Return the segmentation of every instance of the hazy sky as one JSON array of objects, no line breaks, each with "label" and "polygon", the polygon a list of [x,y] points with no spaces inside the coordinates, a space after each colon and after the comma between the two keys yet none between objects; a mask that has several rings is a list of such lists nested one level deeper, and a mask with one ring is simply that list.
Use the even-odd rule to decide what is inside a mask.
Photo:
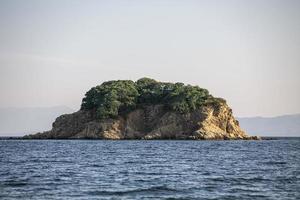
[{"label": "hazy sky", "polygon": [[270,116],[300,112],[300,0],[283,0],[279,1],[271,0],[202,1],[198,0],[164,1],[160,0],[154,1],[122,1],[54,0],[48,1],[16,0],[0,0],[0,107],[46,106],[63,105],[78,109],[84,93],[92,87],[106,80],[117,79],[136,79],[147,76],[158,80],[196,84],[209,90],[213,95],[225,98],[233,109],[235,116]]}]

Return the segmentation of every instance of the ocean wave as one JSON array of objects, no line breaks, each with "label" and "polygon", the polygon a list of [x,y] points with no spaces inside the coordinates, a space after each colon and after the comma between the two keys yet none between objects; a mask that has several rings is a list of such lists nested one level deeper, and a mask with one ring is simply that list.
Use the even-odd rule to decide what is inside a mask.
[{"label": "ocean wave", "polygon": [[86,193],[89,195],[97,195],[104,196],[108,195],[109,196],[113,196],[117,195],[118,196],[135,194],[142,193],[158,193],[156,192],[163,193],[178,192],[178,190],[171,188],[170,188],[166,186],[152,186],[154,187],[144,188],[139,188],[131,190],[117,191],[102,190],[102,191],[97,190],[95,191],[90,191]]}]

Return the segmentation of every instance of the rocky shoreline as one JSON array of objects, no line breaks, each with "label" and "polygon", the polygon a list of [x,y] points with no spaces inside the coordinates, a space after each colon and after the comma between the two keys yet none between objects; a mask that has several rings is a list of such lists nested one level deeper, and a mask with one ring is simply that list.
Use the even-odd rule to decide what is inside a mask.
[{"label": "rocky shoreline", "polygon": [[82,102],[80,110],[71,114],[62,115],[55,120],[50,131],[24,136],[23,139],[106,139],[111,140],[134,139],[142,139],[146,140],[161,139],[200,140],[248,140],[250,139],[257,140],[261,138],[254,136],[249,136],[240,128],[239,123],[234,117],[231,109],[224,99],[213,97],[206,89],[181,83],[160,82],[150,78],[141,78],[135,82],[130,80],[117,80],[104,82],[100,85],[91,88],[85,95]]},{"label": "rocky shoreline", "polygon": [[131,112],[124,116],[119,116],[114,119],[104,119],[100,120],[95,118],[95,113],[92,111],[80,111],[70,114],[63,115],[57,118],[53,124],[53,127],[50,131],[24,136],[23,139],[95,139],[118,140],[129,140],[136,139],[151,140],[155,139],[159,140],[164,139],[189,140],[257,140],[261,137],[253,136],[249,136],[239,127],[239,123],[233,116],[231,110],[226,103],[221,103],[217,105],[208,105],[200,108],[191,113],[182,114],[166,110],[163,105],[145,106]]}]

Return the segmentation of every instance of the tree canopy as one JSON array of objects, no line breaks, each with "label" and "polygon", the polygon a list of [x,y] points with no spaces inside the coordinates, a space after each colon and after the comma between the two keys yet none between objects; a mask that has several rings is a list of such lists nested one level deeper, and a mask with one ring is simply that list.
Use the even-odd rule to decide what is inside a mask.
[{"label": "tree canopy", "polygon": [[82,101],[81,110],[95,110],[98,118],[102,119],[105,118],[112,118],[124,113],[131,111],[138,107],[146,105],[163,104],[167,109],[182,113],[188,113],[208,103],[214,103],[225,100],[219,98],[215,98],[209,94],[208,90],[201,88],[197,86],[185,85],[182,83],[177,83],[159,82],[153,79],[147,78],[142,78],[135,82],[128,80],[124,80],[108,81],[90,89],[85,95]]}]

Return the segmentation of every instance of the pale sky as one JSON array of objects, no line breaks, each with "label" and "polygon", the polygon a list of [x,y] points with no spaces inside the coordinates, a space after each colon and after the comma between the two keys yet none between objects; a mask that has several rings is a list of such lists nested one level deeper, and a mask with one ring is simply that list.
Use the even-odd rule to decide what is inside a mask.
[{"label": "pale sky", "polygon": [[136,79],[147,76],[161,81],[189,83],[208,89],[213,95],[225,98],[236,116],[272,116],[285,114],[300,113],[300,1],[284,0],[235,0],[218,1],[210,0],[204,1],[198,0],[164,1],[140,0],[132,1],[52,0],[46,1],[18,0],[0,0],[0,107],[34,107],[64,105],[74,109],[79,109],[82,97],[88,89],[107,80],[118,79]]}]

